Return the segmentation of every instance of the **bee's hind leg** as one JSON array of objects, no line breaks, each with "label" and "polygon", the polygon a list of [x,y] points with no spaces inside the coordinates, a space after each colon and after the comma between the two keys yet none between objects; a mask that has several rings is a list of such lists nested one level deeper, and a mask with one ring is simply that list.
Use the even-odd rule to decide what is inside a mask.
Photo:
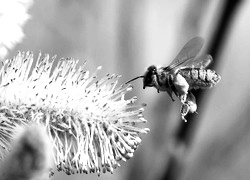
[{"label": "bee's hind leg", "polygon": [[184,94],[179,96],[181,103],[185,103],[187,99],[187,94]]},{"label": "bee's hind leg", "polygon": [[187,119],[185,117],[190,111],[190,107],[188,103],[186,102],[182,104],[180,111],[182,120],[185,122],[187,122]]}]

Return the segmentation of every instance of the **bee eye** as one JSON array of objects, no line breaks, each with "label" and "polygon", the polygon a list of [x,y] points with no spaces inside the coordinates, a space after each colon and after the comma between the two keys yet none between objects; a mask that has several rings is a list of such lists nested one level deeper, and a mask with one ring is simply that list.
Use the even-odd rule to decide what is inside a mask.
[{"label": "bee eye", "polygon": [[152,65],[153,66],[149,66],[147,70],[149,72],[156,72],[156,66]]}]

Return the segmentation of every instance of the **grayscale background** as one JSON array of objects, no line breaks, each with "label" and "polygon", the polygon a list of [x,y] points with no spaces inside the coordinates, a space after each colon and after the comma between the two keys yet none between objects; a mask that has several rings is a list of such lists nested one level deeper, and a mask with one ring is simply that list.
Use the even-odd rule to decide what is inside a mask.
[{"label": "grayscale background", "polygon": [[167,93],[163,92],[158,94],[156,89],[150,88],[142,90],[142,79],[133,82],[134,89],[127,97],[138,96],[138,104],[146,103],[147,105],[144,115],[148,122],[146,126],[151,129],[150,133],[142,137],[142,144],[129,161],[121,163],[121,167],[115,170],[114,174],[106,173],[98,177],[97,174],[67,176],[63,172],[54,174],[53,180],[80,180],[84,179],[93,180],[161,180],[165,179],[206,180],[216,179],[221,180],[250,179],[250,84],[249,74],[250,62],[250,1],[236,1],[231,3],[225,0],[178,0],[172,1],[166,0],[59,0],[35,0],[29,11],[31,18],[24,27],[25,38],[10,51],[7,58],[13,57],[19,50],[23,51],[32,50],[37,57],[39,52],[48,53],[52,56],[56,54],[58,58],[65,57],[72,57],[80,60],[80,64],[87,59],[86,69],[93,71],[99,66],[103,66],[100,77],[107,73],[113,73],[121,75],[120,84],[130,79],[143,74],[148,66],[152,64],[166,66],[171,62],[185,43],[194,36],[202,36],[206,40],[203,52],[212,54],[215,63],[210,66],[222,76],[220,83],[213,89],[201,91],[197,97],[198,103],[198,114],[190,116],[187,123],[181,121],[179,111],[181,105],[179,101],[172,102]]}]

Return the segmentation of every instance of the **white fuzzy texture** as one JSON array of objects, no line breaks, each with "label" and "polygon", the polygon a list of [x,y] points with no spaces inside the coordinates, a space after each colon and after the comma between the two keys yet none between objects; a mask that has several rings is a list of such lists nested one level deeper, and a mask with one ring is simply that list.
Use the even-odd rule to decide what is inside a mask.
[{"label": "white fuzzy texture", "polygon": [[[123,85],[117,86],[119,76],[107,74],[106,76],[98,80],[95,72],[91,76],[88,71],[84,71],[84,65],[77,68],[78,62],[72,58],[60,59],[56,66],[54,62],[55,57],[50,58],[46,54],[42,59],[40,54],[35,64],[33,64],[33,54],[29,52],[26,53],[20,53],[12,59],[4,62],[0,72],[1,83],[0,84],[0,116],[4,117],[2,126],[7,127],[6,131],[0,132],[0,145],[8,147],[1,136],[11,138],[10,132],[16,124],[36,121],[35,122],[43,123],[46,127],[54,149],[54,160],[58,170],[65,171],[67,174],[96,172],[97,173],[109,171],[112,173],[114,168],[120,166],[119,161],[131,158],[141,142],[140,134],[144,134],[148,132],[148,128],[139,127],[138,124],[147,122],[142,116],[143,108],[135,106],[136,97],[126,100],[124,95],[133,88]],[[102,67],[97,67],[98,72]],[[55,66],[54,70],[51,69]]]}]

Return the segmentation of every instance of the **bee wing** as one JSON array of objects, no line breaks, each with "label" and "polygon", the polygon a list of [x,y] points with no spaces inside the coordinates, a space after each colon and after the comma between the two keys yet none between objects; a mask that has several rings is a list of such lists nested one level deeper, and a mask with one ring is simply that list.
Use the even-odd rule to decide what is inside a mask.
[{"label": "bee wing", "polygon": [[184,62],[182,65],[182,67],[187,67],[202,68],[206,68],[213,60],[212,56],[207,54],[206,55],[198,56],[198,57],[193,59],[189,61]]},{"label": "bee wing", "polygon": [[170,63],[171,64],[164,69],[170,71],[181,65],[185,63],[185,64],[190,61],[193,61],[194,59],[200,51],[204,43],[204,39],[200,37],[194,37],[186,43],[174,60]]}]

